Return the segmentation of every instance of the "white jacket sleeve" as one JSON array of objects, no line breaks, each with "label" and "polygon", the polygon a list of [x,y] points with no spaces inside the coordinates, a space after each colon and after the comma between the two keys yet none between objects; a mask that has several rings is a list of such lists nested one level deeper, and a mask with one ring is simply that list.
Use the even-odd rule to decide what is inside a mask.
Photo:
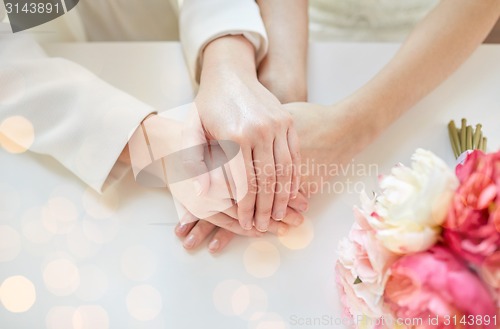
[{"label": "white jacket sleeve", "polygon": [[258,64],[264,57],[267,52],[268,43],[266,31],[261,17],[258,5],[252,0],[184,0],[181,5],[179,14],[180,34],[180,38],[190,73],[196,82],[198,82],[201,70],[202,56],[203,49],[208,43],[217,38],[226,35],[234,35],[241,34],[245,37],[252,43],[256,50],[256,60]]},{"label": "white jacket sleeve", "polygon": [[[104,183],[133,131],[148,114],[154,112],[154,109],[129,95],[113,87],[78,65],[67,60],[47,57],[37,43],[22,35],[15,35],[11,33],[0,33],[0,101],[0,122],[16,116],[24,117],[34,128],[34,142],[28,147],[31,151],[52,156],[86,183],[96,190],[101,191]],[[0,134],[16,143],[23,143],[14,129],[3,129]]]}]

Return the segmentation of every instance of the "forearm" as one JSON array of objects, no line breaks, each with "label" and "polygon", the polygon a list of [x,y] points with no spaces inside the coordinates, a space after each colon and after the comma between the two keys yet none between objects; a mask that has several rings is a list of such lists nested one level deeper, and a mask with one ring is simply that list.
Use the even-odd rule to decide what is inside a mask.
[{"label": "forearm", "polygon": [[[195,101],[206,136],[210,139],[232,141],[239,145],[245,166],[241,168],[231,167],[238,197],[238,218],[241,226],[248,230],[254,225],[259,231],[265,231],[269,228],[270,215],[275,219],[283,219],[289,198],[297,195],[299,175],[291,170],[292,164],[297,165],[300,153],[295,130],[289,113],[284,110],[278,100],[257,80],[255,48],[243,36],[226,36],[211,42],[205,49],[199,90]],[[232,157],[230,147],[222,146],[224,153]],[[284,187],[275,193],[274,186],[290,187],[287,191]],[[287,168],[277,174],[275,168]]]},{"label": "forearm", "polygon": [[305,75],[306,67],[308,43],[308,0],[257,0],[266,30],[268,34],[269,44],[267,58],[275,65],[280,67],[285,71],[289,71],[292,67],[298,74]]},{"label": "forearm", "polygon": [[369,127],[374,135],[381,131],[403,113],[414,105],[433,90],[461,65],[466,60],[485,38],[500,15],[500,1],[496,0],[475,1],[471,0],[443,0],[414,30],[391,61],[369,82],[349,98],[355,102],[355,106],[360,108],[358,115],[371,122]]},{"label": "forearm", "polygon": [[[283,81],[287,81],[287,88],[295,89],[290,93],[299,99],[286,99],[287,102],[294,101],[304,101],[307,95],[297,95],[297,93],[304,94],[307,90],[306,86],[307,80],[308,25],[308,0],[257,0],[266,30],[268,35],[269,45],[267,56],[263,61],[258,71],[267,66],[273,73],[272,79],[279,79]],[[272,85],[271,81],[261,81],[266,85]],[[263,80],[268,79],[264,75]],[[278,98],[286,96],[278,95]]]}]

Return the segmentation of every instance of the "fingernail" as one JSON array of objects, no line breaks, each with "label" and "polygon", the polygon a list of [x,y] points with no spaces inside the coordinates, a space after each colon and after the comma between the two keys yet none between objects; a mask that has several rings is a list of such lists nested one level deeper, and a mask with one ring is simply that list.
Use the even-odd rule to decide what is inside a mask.
[{"label": "fingernail", "polygon": [[219,249],[220,243],[218,239],[215,239],[210,242],[208,247],[210,252],[215,252]]},{"label": "fingernail", "polygon": [[268,231],[268,227],[262,226],[257,227],[255,228],[260,232],[264,233]]},{"label": "fingernail", "polygon": [[243,227],[245,230],[252,230],[252,223],[250,222],[248,222],[244,224]]},{"label": "fingernail", "polygon": [[294,226],[298,226],[302,224],[304,220],[305,219],[301,216],[297,215],[293,220],[293,224]]},{"label": "fingernail", "polygon": [[284,212],[282,211],[279,212],[273,216],[274,219],[278,221],[281,221],[285,216]]},{"label": "fingernail", "polygon": [[194,186],[195,192],[197,196],[201,196],[202,192],[202,188],[201,183],[197,180],[194,181]]},{"label": "fingernail", "polygon": [[179,234],[184,234],[186,231],[188,227],[188,225],[186,224],[178,224],[176,228],[176,232]]},{"label": "fingernail", "polygon": [[304,212],[308,210],[309,206],[309,204],[305,202],[306,203],[302,203],[298,206],[300,211]]},{"label": "fingernail", "polygon": [[184,247],[187,249],[190,249],[194,247],[196,242],[196,238],[195,235],[191,234],[187,238],[184,243]]},{"label": "fingernail", "polygon": [[288,230],[288,226],[286,225],[280,225],[278,228],[278,234],[279,236],[283,236],[287,234]]}]

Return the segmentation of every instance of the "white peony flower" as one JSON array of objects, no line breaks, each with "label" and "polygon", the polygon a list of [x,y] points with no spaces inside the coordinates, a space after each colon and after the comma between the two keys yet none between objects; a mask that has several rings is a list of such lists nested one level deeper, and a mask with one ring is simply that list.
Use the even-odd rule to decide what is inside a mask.
[{"label": "white peony flower", "polygon": [[458,185],[458,181],[455,175],[442,160],[429,151],[419,149],[413,154],[411,168],[400,165],[393,168],[391,174],[380,179],[380,186],[383,192],[376,199],[373,213],[367,218],[371,226],[377,231],[376,235],[385,247],[394,252],[401,254],[417,252],[426,250],[435,244],[440,234],[440,227],[444,221],[454,192]]}]

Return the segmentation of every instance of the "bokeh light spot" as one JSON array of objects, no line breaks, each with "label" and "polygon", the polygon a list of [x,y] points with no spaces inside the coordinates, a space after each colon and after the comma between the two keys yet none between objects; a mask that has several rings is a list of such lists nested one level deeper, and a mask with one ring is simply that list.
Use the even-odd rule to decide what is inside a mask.
[{"label": "bokeh light spot", "polygon": [[242,314],[247,308],[250,301],[250,297],[249,292],[246,288],[244,284],[237,280],[225,280],[218,284],[215,288],[213,294],[213,300],[215,308],[221,313],[228,316],[234,316]]},{"label": "bokeh light spot", "polygon": [[244,253],[243,258],[244,264],[247,272],[257,278],[263,278],[272,276],[278,269],[280,265],[280,254],[277,248],[272,243],[265,241],[257,241],[252,243],[251,243]]},{"label": "bokeh light spot", "polygon": [[84,305],[86,306],[81,306],[76,309],[73,315],[73,329],[109,329],[109,318],[108,314],[104,308],[98,305]]},{"label": "bokeh light spot", "polygon": [[160,293],[153,287],[149,285],[139,285],[131,289],[126,298],[126,302],[127,308],[132,317],[140,321],[149,321],[155,319],[161,311],[162,307],[162,298]]},{"label": "bokeh light spot", "polygon": [[53,294],[57,296],[67,296],[72,294],[78,289],[80,282],[80,277],[78,269],[69,259],[57,259],[48,263],[43,270],[43,280],[48,290]]},{"label": "bokeh light spot", "polygon": [[286,247],[293,250],[297,250],[304,249],[310,245],[313,240],[314,236],[314,228],[311,220],[306,219],[303,224],[297,227],[291,227],[287,234],[279,237],[279,241]]},{"label": "bokeh light spot", "polygon": [[45,321],[46,325],[48,329],[73,329],[73,318],[75,311],[75,307],[63,306],[58,306],[56,307],[52,307],[47,314]]},{"label": "bokeh light spot", "polygon": [[54,234],[46,229],[42,220],[42,208],[31,208],[24,212],[21,219],[23,236],[30,242],[36,244],[41,244],[49,242],[53,238]]},{"label": "bokeh light spot", "polygon": [[35,137],[34,127],[30,121],[24,117],[20,116],[13,116],[7,118],[0,123],[0,146],[4,148],[8,152],[16,154],[25,152],[30,148],[34,141]]},{"label": "bokeh light spot", "polygon": [[28,311],[32,307],[36,300],[36,292],[35,287],[30,280],[23,276],[11,276],[3,281],[2,285],[0,287],[0,301],[7,310],[14,313],[20,313]]},{"label": "bokeh light spot", "polygon": [[[267,311],[268,307],[268,295],[264,289],[257,285],[245,285],[238,289],[233,296],[233,302],[235,299],[235,297],[242,293],[242,291],[247,301],[246,306],[238,315],[242,318],[248,320],[257,320]],[[234,303],[233,306],[234,309]]]},{"label": "bokeh light spot", "polygon": [[76,207],[72,201],[63,197],[55,197],[48,200],[47,205],[43,207],[42,214],[42,220],[45,228],[50,232],[56,234],[66,234],[72,230],[76,224],[78,217],[78,211]]}]

